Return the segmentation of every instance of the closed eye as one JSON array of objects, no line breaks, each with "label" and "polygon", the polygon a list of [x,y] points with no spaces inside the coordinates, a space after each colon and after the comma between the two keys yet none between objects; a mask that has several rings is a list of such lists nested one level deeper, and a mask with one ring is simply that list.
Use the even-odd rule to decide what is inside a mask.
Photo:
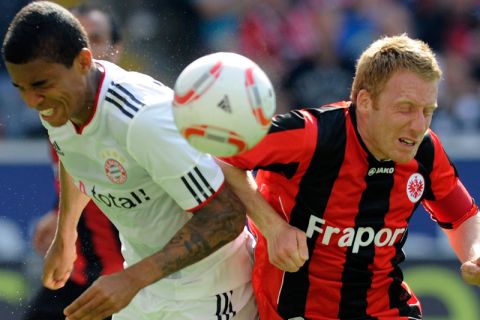
[{"label": "closed eye", "polygon": [[48,84],[47,80],[39,80],[41,81],[36,81],[30,84],[34,88],[45,88],[49,85]]},{"label": "closed eye", "polygon": [[398,110],[397,108],[398,112],[403,113],[408,113],[412,112],[413,109],[412,106],[402,106],[398,108]]}]

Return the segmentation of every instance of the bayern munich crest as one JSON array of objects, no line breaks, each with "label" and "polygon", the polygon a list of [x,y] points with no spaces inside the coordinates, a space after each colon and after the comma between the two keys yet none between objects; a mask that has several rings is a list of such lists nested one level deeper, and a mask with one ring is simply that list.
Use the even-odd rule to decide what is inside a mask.
[{"label": "bayern munich crest", "polygon": [[406,192],[408,197],[411,202],[415,203],[419,201],[422,196],[425,189],[425,182],[424,178],[421,174],[417,173],[413,173],[409,178],[407,183]]},{"label": "bayern munich crest", "polygon": [[127,178],[127,174],[125,169],[120,162],[114,159],[107,159],[104,166],[105,172],[110,181],[117,184],[123,184],[126,180]]}]

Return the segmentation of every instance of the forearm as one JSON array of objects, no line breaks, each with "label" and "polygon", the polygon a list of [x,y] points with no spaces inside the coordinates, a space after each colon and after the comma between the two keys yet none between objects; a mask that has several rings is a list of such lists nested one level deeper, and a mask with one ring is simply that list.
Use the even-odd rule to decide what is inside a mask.
[{"label": "forearm", "polygon": [[217,162],[221,167],[224,173],[226,181],[231,185],[234,192],[241,200],[246,207],[248,216],[251,218],[262,234],[267,235],[276,226],[286,223],[285,221],[264,198],[258,189],[252,175],[244,170],[234,167],[217,159]]},{"label": "forearm", "polygon": [[85,207],[90,200],[90,198],[79,190],[74,184],[73,180],[60,161],[59,165],[60,187],[59,214],[56,234],[64,238],[71,238],[73,235],[76,239],[76,228],[82,212]]},{"label": "forearm", "polygon": [[457,256],[462,263],[480,258],[480,214],[478,213],[465,221],[457,228],[453,230],[445,230],[445,232],[449,238],[451,245]]},{"label": "forearm", "polygon": [[223,162],[217,161],[222,168],[226,179],[232,186],[233,190],[246,206],[248,214],[267,241],[269,262],[283,271],[296,272],[303,265],[309,256],[305,233],[297,228],[290,226],[286,219],[279,215],[271,205],[267,202],[259,191],[253,177],[248,173],[241,169],[233,167]]},{"label": "forearm", "polygon": [[228,186],[227,184],[222,191],[208,204],[204,207],[196,212],[193,216],[160,251],[146,258],[126,269],[125,271],[133,281],[137,284],[140,289],[161,279],[177,271],[203,259],[224,245],[233,240],[241,233],[245,224],[245,210],[238,199]]}]

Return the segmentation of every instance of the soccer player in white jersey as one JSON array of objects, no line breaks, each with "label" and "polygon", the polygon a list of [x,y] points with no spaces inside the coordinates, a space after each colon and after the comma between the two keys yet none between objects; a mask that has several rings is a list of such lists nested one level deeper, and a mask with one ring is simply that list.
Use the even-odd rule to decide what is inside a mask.
[{"label": "soccer player in white jersey", "polygon": [[82,209],[91,198],[119,229],[126,266],[124,271],[101,277],[64,311],[68,319],[102,319],[114,313],[115,319],[255,319],[257,314],[250,281],[251,263],[244,226],[246,217],[244,208],[225,183],[222,171],[211,157],[195,150],[182,138],[173,122],[171,102],[173,98],[172,90],[147,75],[126,71],[109,62],[93,60],[86,35],[79,23],[67,10],[50,2],[40,1],[29,4],[18,13],[11,23],[2,47],[2,54],[12,81],[29,107],[38,110],[51,141],[60,157],[61,194],[59,219],[55,238],[45,258],[43,281],[46,288],[57,289],[62,287],[69,277],[75,256],[76,226]]}]

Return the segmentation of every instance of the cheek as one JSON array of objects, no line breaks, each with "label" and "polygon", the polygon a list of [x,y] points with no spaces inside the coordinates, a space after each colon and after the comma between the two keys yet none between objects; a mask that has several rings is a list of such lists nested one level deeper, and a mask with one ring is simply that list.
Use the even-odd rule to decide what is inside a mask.
[{"label": "cheek", "polygon": [[394,138],[397,134],[395,133],[399,130],[398,129],[395,125],[396,124],[387,120],[389,119],[382,119],[384,120],[378,122],[377,125],[376,136],[377,134],[377,139],[381,141],[385,144],[388,143],[388,144],[393,143]]}]

